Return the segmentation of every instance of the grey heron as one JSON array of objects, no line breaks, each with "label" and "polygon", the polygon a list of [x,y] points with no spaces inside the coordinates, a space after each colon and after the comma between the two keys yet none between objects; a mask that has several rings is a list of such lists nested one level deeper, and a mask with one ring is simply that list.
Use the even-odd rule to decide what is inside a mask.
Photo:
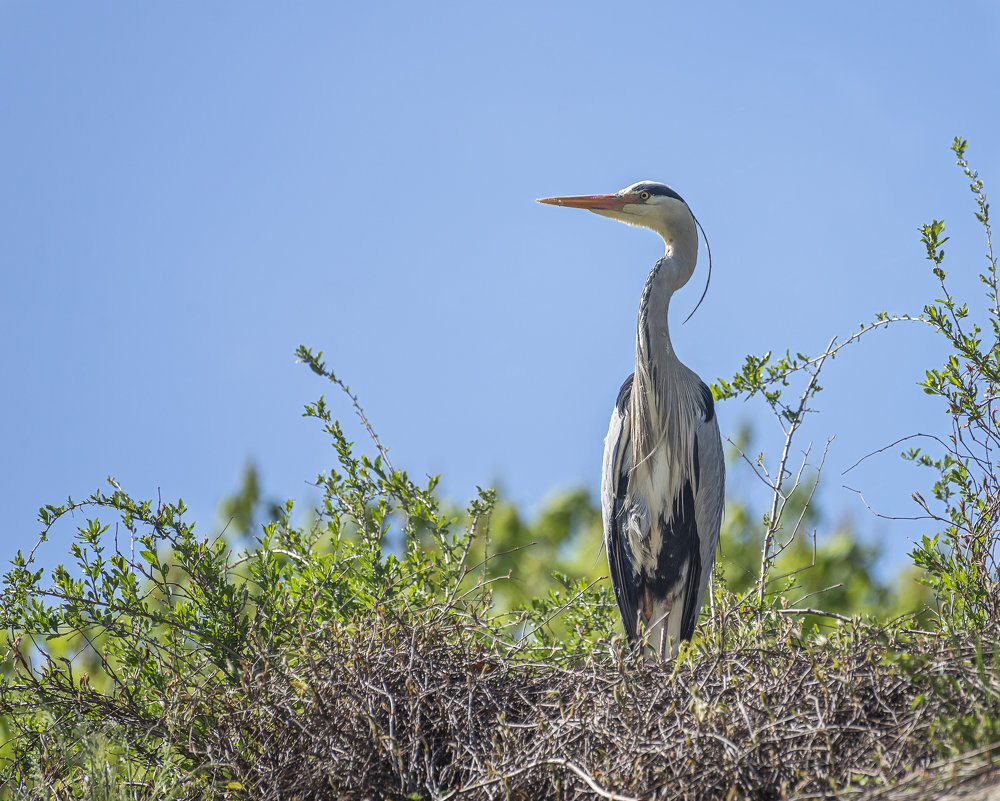
[{"label": "grey heron", "polygon": [[712,571],[723,513],[725,470],[720,433],[710,388],[676,357],[668,329],[668,309],[671,296],[688,282],[695,269],[698,247],[697,222],[682,196],[664,184],[644,180],[613,194],[543,198],[538,202],[588,210],[613,219],[654,230],[665,242],[666,252],[651,268],[641,293],[636,336],[635,371],[624,381],[613,410],[604,450],[601,493],[605,543],[612,585],[627,637],[634,647],[641,643],[643,631],[662,660],[669,646],[675,657],[681,640],[692,638]]}]

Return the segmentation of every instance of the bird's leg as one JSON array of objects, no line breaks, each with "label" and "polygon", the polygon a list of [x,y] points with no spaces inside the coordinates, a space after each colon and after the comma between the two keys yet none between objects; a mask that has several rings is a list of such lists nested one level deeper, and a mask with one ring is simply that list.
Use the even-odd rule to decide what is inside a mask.
[{"label": "bird's leg", "polygon": [[657,655],[660,662],[665,661],[669,641],[668,632],[668,621],[671,613],[674,600],[674,592],[671,588],[667,593],[663,601],[660,606],[662,613],[656,624],[660,630],[660,640]]},{"label": "bird's leg", "polygon": [[651,623],[654,612],[654,601],[648,586],[644,582],[642,589],[642,607],[640,613],[645,622],[652,627]]},{"label": "bird's leg", "polygon": [[[641,587],[639,598],[640,603],[637,604],[636,615],[636,630],[639,644],[645,641],[648,646],[648,636],[653,634],[655,630],[652,626],[652,619],[654,608],[653,603],[653,599],[645,582],[640,577]],[[642,652],[646,651],[644,646],[640,646]]]}]

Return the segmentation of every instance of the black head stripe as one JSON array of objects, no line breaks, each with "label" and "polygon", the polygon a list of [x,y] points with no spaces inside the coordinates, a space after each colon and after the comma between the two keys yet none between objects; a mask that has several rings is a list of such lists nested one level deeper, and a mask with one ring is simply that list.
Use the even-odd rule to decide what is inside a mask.
[{"label": "black head stripe", "polygon": [[684,202],[683,198],[675,191],[667,185],[655,182],[642,182],[634,186],[633,191],[638,192],[647,192],[651,195],[669,197]]}]

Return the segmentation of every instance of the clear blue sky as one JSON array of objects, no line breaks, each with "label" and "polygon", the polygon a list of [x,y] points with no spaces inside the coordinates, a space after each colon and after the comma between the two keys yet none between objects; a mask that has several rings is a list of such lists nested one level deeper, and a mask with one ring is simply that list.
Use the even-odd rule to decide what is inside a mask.
[{"label": "clear blue sky", "polygon": [[[141,4],[4,2],[0,7],[0,343],[4,380],[0,404],[0,560],[35,542],[37,507],[93,492],[110,473],[137,497],[183,498],[209,534],[220,498],[235,488],[247,461],[258,463],[267,495],[310,500],[309,480],[332,463],[333,452],[300,407],[328,389],[292,358],[298,343],[325,350],[329,362],[357,393],[397,463],[416,475],[442,473],[445,496],[463,504],[479,485],[497,484],[530,510],[560,487],[598,486],[603,436],[619,384],[632,367],[635,314],[642,282],[662,247],[655,236],[584,213],[536,205],[538,196],[612,191],[642,178],[667,181],[685,197],[708,231],[714,255],[713,287],[695,318],[679,327],[700,293],[703,271],[674,302],[674,341],[681,358],[708,380],[733,374],[749,351],[817,350],[880,310],[917,311],[935,292],[915,229],[933,217],[946,217],[953,238],[948,257],[956,274],[980,268],[983,248],[965,186],[948,149],[955,133],[971,140],[971,157],[998,196],[1000,13],[994,3],[705,3],[339,3]],[[913,327],[878,336],[835,361],[800,446],[834,436],[821,500],[829,522],[849,513],[866,535],[883,541],[896,565],[922,526],[877,521],[842,483],[857,487],[884,514],[913,514],[909,493],[930,481],[888,452],[842,479],[840,472],[868,452],[916,431],[942,431],[938,406],[914,387],[940,350],[928,332]],[[754,419],[768,448],[772,425],[755,405],[729,401],[718,409],[725,434]],[[765,489],[734,466],[730,495],[760,505]],[[43,563],[62,556],[73,531],[63,527]]]}]

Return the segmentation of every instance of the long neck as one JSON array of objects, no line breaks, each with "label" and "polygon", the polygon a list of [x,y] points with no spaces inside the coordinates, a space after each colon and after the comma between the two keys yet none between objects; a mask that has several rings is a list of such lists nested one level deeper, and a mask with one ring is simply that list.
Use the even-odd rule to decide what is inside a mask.
[{"label": "long neck", "polygon": [[641,364],[656,367],[661,365],[669,367],[667,363],[676,360],[669,334],[668,317],[669,303],[674,291],[672,276],[672,266],[669,257],[665,256],[658,260],[648,275],[641,296],[637,323],[636,354],[638,379]]},{"label": "long neck", "polygon": [[693,273],[697,259],[697,234],[692,217],[688,215],[679,222],[673,219],[670,225],[654,228],[662,237],[666,245],[665,255],[657,261],[647,277],[640,300],[637,334],[637,360],[648,360],[659,357],[676,360],[670,341],[668,325],[668,314],[669,302],[674,292],[686,284]]},{"label": "long neck", "polygon": [[693,248],[685,245],[682,237],[668,241],[667,253],[654,266],[648,276],[642,292],[637,323],[636,362],[635,379],[633,383],[631,409],[633,417],[633,464],[637,465],[646,460],[660,441],[677,441],[670,430],[678,425],[683,406],[687,408],[686,397],[692,391],[690,371],[678,360],[671,342],[668,324],[669,303],[673,293],[687,281],[693,271],[696,255],[696,239]]}]

